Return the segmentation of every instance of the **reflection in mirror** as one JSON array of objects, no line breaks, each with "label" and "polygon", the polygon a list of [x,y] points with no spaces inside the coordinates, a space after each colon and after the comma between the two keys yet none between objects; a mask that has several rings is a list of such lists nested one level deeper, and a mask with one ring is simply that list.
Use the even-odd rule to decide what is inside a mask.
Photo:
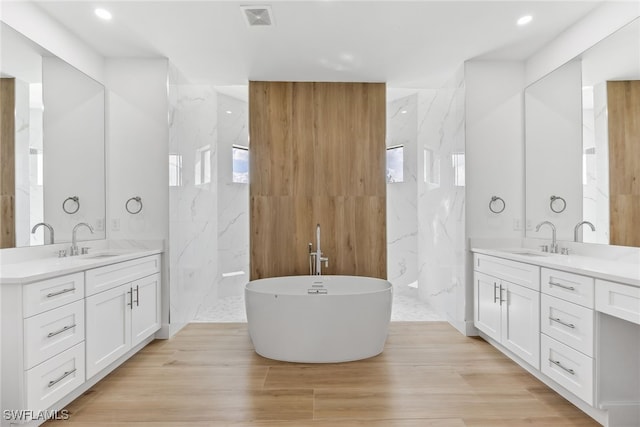
[{"label": "reflection in mirror", "polygon": [[[3,90],[0,107],[13,113],[3,115],[1,135],[2,157],[2,241],[0,247],[7,247],[37,245],[51,242],[50,229],[45,226],[33,227],[44,222],[54,230],[56,243],[71,241],[72,226],[80,222],[87,222],[97,230],[95,235],[78,235],[79,239],[104,239],[105,197],[104,141],[104,87],[95,81],[1,22],[1,70]],[[63,204],[68,197],[78,197],[79,209],[71,214],[63,211]],[[4,90],[9,85],[13,87],[8,91]],[[12,152],[10,158],[4,152]]]},{"label": "reflection in mirror", "polygon": [[[640,188],[637,184],[640,164],[640,149],[635,141],[640,140],[638,133],[638,121],[633,119],[639,115],[640,93],[638,86],[640,78],[640,20],[635,20],[574,59],[528,87],[525,91],[526,220],[532,226],[546,220],[553,222],[558,228],[558,239],[607,244],[630,246],[640,246],[640,241],[628,239],[638,233],[632,233],[629,227],[640,218]],[[613,105],[613,87],[620,84],[638,88],[621,90],[626,94],[636,93],[637,99],[623,98],[617,105],[635,105],[636,110],[627,110]],[[566,199],[566,211],[558,213],[550,209],[549,201],[552,194]],[[574,237],[574,227],[583,220],[594,224],[595,232],[588,226],[579,227]],[[544,237],[532,230],[527,230],[527,237]]]}]

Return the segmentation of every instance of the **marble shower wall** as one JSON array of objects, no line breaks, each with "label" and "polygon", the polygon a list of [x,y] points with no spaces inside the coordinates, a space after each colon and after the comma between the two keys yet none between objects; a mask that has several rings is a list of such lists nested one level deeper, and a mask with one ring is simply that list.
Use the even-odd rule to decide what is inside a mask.
[{"label": "marble shower wall", "polygon": [[218,272],[217,175],[215,171],[218,157],[217,148],[217,95],[212,86],[188,84],[175,67],[170,67],[169,73],[170,135],[169,149],[170,177],[170,278],[170,313],[171,333],[175,332],[195,317],[201,303],[212,296],[216,297]]},{"label": "marble shower wall", "polygon": [[[218,187],[218,261],[220,268],[220,276],[217,295],[221,297],[242,295],[244,285],[249,279],[249,183],[239,183],[233,182],[233,145],[248,147],[248,102],[220,93],[217,97],[218,101],[218,132],[217,149],[218,161],[217,165]],[[243,274],[225,277],[221,274],[243,272]],[[212,300],[205,302],[209,305],[216,302]]]},{"label": "marble shower wall", "polygon": [[595,233],[587,226],[581,228],[582,236],[582,242],[589,243],[609,243],[609,175],[607,103],[606,82],[594,85],[593,108],[583,110],[583,144],[586,172],[586,181],[583,188],[583,219],[592,222],[596,229]]},{"label": "marble shower wall", "polygon": [[[387,268],[388,280],[394,285],[396,292],[407,291],[407,286],[417,281],[418,220],[417,203],[417,172],[418,166],[417,143],[417,106],[418,95],[414,94],[387,102],[387,136],[386,143],[387,147],[403,145],[403,182],[387,183]],[[394,88],[388,88],[388,94],[394,94]]]},{"label": "marble shower wall", "polygon": [[418,262],[418,281],[420,298],[425,301],[438,313],[459,329],[463,330],[468,305],[472,303],[472,297],[466,288],[465,265],[467,255],[465,235],[465,189],[464,185],[465,121],[465,92],[463,68],[459,69],[448,85],[438,90],[421,90],[417,92],[417,108],[418,128],[417,135],[418,157]]}]

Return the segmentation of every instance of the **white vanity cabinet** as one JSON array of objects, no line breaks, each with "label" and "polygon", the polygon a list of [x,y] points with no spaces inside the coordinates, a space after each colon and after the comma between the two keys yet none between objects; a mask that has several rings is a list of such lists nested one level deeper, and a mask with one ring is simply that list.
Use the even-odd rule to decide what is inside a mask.
[{"label": "white vanity cabinet", "polygon": [[155,332],[161,328],[160,309],[160,256],[142,258],[87,271],[87,290],[90,294],[86,298],[86,331],[87,379],[92,377],[107,367]]},{"label": "white vanity cabinet", "polygon": [[594,405],[594,325],[595,315],[593,310],[594,304],[594,279],[586,276],[542,267],[541,278],[542,300],[541,323],[541,371],[590,405]]},{"label": "white vanity cabinet", "polygon": [[[524,250],[514,251],[474,250],[474,325],[491,343],[579,408],[607,427],[640,426],[640,273],[636,266],[620,265],[621,275],[615,273],[616,265],[609,261],[602,262],[579,256],[544,255]],[[539,364],[535,364],[531,355],[535,344],[528,344],[532,340],[539,343]],[[540,291],[538,313],[530,313],[535,309],[535,287]],[[527,322],[527,312],[535,322],[539,322],[539,330]]]},{"label": "white vanity cabinet", "polygon": [[[0,425],[41,425],[43,418],[30,419],[45,411],[59,410],[94,384],[151,340],[161,326],[161,255],[154,251],[139,257],[114,258],[109,264],[97,256],[98,262],[91,262],[91,258],[63,260],[51,265],[78,265],[68,273],[56,276],[56,270],[45,274],[46,279],[34,281],[29,275],[4,280],[0,287],[2,308],[0,328],[2,347],[1,392],[3,416],[0,420]],[[4,410],[21,415],[20,419],[6,420]]]},{"label": "white vanity cabinet", "polygon": [[3,409],[37,411],[43,411],[84,383],[85,377],[84,280],[84,273],[75,273],[23,285],[5,285],[2,289],[2,385]]},{"label": "white vanity cabinet", "polygon": [[540,365],[540,344],[539,337],[540,329],[539,318],[540,314],[539,267],[500,258],[476,254],[474,258],[474,325],[480,330],[501,344],[506,348],[537,369]]}]

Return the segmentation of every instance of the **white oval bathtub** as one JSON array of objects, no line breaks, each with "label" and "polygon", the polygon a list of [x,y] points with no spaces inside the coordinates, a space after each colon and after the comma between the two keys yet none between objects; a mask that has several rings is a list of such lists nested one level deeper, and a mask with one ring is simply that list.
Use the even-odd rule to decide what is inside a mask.
[{"label": "white oval bathtub", "polygon": [[353,361],[371,357],[381,353],[386,339],[392,304],[392,286],[390,282],[381,279],[353,276],[288,276],[250,281],[245,287],[245,303],[250,336],[256,352],[263,357],[282,361],[310,363],[327,363]]}]

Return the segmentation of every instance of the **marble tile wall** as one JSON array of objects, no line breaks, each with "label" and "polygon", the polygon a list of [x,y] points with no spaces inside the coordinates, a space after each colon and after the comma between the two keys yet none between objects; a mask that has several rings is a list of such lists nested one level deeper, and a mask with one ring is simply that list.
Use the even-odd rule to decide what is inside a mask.
[{"label": "marble tile wall", "polygon": [[174,163],[173,177],[181,177],[169,187],[170,213],[169,251],[170,267],[170,288],[169,293],[171,334],[195,317],[199,306],[203,300],[217,294],[218,261],[217,216],[217,176],[215,172],[217,161],[217,94],[211,86],[188,84],[175,67],[169,67],[169,127],[170,131],[169,154]]},{"label": "marble tile wall", "polygon": [[[387,183],[387,272],[389,281],[394,285],[396,293],[411,292],[406,288],[417,281],[418,216],[417,207],[417,170],[418,166],[417,155],[417,93],[387,102],[387,136],[386,143],[387,147],[402,145],[404,162],[403,182]],[[394,90],[389,87],[389,93],[393,94]]]},{"label": "marble tile wall", "polygon": [[[465,141],[464,128],[464,75],[461,67],[447,86],[437,90],[421,90],[417,92],[418,99],[417,104],[418,130],[417,136],[419,173],[418,186],[418,284],[420,298],[425,301],[439,314],[459,329],[463,328],[468,306],[473,302],[466,288],[465,264],[466,260],[464,162]],[[455,157],[459,167],[453,166]]]},{"label": "marble tile wall", "polygon": [[[29,165],[30,157],[30,120],[29,85],[23,81],[15,78],[15,199],[15,217],[16,247],[29,246],[31,242],[30,223],[30,206],[31,200],[30,169]],[[38,235],[41,241],[44,231],[39,231]]]},{"label": "marble tile wall", "polygon": [[[220,268],[218,297],[237,296],[242,294],[244,285],[249,279],[249,184],[233,182],[233,145],[248,147],[248,103],[244,100],[238,99],[222,93],[218,93],[218,165],[217,169],[218,179],[218,261]],[[232,276],[222,276],[226,273],[239,273],[245,273]]]}]

